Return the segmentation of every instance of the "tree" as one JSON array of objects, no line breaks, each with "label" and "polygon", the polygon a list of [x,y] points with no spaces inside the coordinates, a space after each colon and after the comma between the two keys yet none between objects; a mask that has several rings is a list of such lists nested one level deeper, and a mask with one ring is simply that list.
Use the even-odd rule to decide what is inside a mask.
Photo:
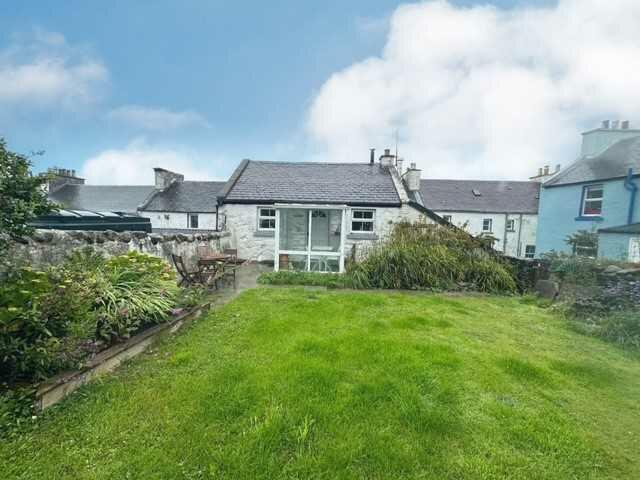
[{"label": "tree", "polygon": [[44,186],[47,181],[46,177],[32,175],[31,170],[32,164],[28,157],[13,152],[7,149],[5,140],[0,137],[0,251],[5,250],[10,239],[18,239],[32,233],[34,228],[27,223],[40,215],[46,214],[55,209],[55,205],[48,201]]},{"label": "tree", "polygon": [[565,242],[572,247],[573,253],[574,255],[590,257],[596,257],[598,248],[598,234],[594,231],[580,230],[566,237]]}]

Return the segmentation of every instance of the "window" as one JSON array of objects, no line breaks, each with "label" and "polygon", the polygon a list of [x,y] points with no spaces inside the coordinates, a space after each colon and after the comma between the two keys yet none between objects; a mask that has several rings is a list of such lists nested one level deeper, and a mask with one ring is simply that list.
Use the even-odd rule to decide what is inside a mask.
[{"label": "window", "polygon": [[486,219],[483,219],[483,226],[482,228],[483,232],[491,232],[492,230],[492,219],[488,218],[484,218]]},{"label": "window", "polygon": [[581,213],[582,216],[600,216],[602,213],[603,189],[603,185],[592,185],[584,187],[583,196],[583,203]]},{"label": "window", "polygon": [[443,219],[447,222],[450,223],[452,223],[452,216],[450,215],[443,215]]},{"label": "window", "polygon": [[352,210],[352,214],[351,231],[355,233],[370,233],[374,232],[374,210]]},{"label": "window", "polygon": [[525,250],[525,258],[529,259],[533,259],[535,257],[536,249],[535,245],[526,245]]},{"label": "window", "polygon": [[198,214],[188,214],[188,228],[197,229],[198,227],[198,223],[199,219]]},{"label": "window", "polygon": [[268,208],[258,207],[258,230],[275,230],[275,224],[276,210],[272,208]]},{"label": "window", "polygon": [[515,219],[509,219],[508,221],[507,219],[507,224],[506,228],[508,232],[515,232]]}]

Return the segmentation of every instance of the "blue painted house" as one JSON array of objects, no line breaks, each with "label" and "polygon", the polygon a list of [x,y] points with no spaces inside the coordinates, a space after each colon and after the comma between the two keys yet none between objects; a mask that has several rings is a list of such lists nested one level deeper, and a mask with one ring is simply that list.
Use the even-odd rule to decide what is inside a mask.
[{"label": "blue painted house", "polygon": [[566,237],[580,230],[599,232],[599,257],[623,260],[640,261],[637,257],[640,216],[640,130],[630,129],[628,122],[603,122],[603,127],[583,133],[582,152],[578,160],[542,185],[537,238],[539,255],[553,250],[571,253],[571,248],[566,242]]}]

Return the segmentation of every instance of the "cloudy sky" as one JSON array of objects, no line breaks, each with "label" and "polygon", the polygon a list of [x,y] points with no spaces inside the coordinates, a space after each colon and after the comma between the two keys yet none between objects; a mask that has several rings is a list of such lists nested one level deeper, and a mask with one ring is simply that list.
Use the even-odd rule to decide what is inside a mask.
[{"label": "cloudy sky", "polygon": [[368,148],[395,147],[396,131],[400,155],[423,168],[423,177],[525,179],[545,164],[570,163],[579,151],[580,132],[595,126],[603,119],[628,119],[639,125],[640,0],[458,0],[403,3],[391,0],[230,2],[198,1],[140,1],[114,0],[109,2],[4,0],[0,6],[0,133],[12,149],[25,153],[44,150],[44,155],[34,157],[37,171],[53,165],[77,169],[92,183],[151,183],[154,165],[177,170],[192,178],[225,179],[242,158],[295,161],[368,161]]}]

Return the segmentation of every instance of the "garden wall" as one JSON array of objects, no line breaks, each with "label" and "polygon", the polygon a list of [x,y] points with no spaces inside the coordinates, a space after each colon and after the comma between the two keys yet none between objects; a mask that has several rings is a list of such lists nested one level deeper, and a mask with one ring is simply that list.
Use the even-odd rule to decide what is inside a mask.
[{"label": "garden wall", "polygon": [[207,247],[214,251],[218,251],[226,246],[229,241],[224,238],[230,235],[226,232],[196,233],[191,235],[183,234],[160,234],[140,232],[87,231],[38,230],[22,243],[14,243],[8,253],[8,258],[17,263],[25,263],[37,267],[61,263],[72,252],[89,246],[102,253],[107,257],[126,253],[134,250],[160,257],[171,263],[171,254],[175,253],[184,257],[188,263],[194,262],[197,255],[197,247]]}]

